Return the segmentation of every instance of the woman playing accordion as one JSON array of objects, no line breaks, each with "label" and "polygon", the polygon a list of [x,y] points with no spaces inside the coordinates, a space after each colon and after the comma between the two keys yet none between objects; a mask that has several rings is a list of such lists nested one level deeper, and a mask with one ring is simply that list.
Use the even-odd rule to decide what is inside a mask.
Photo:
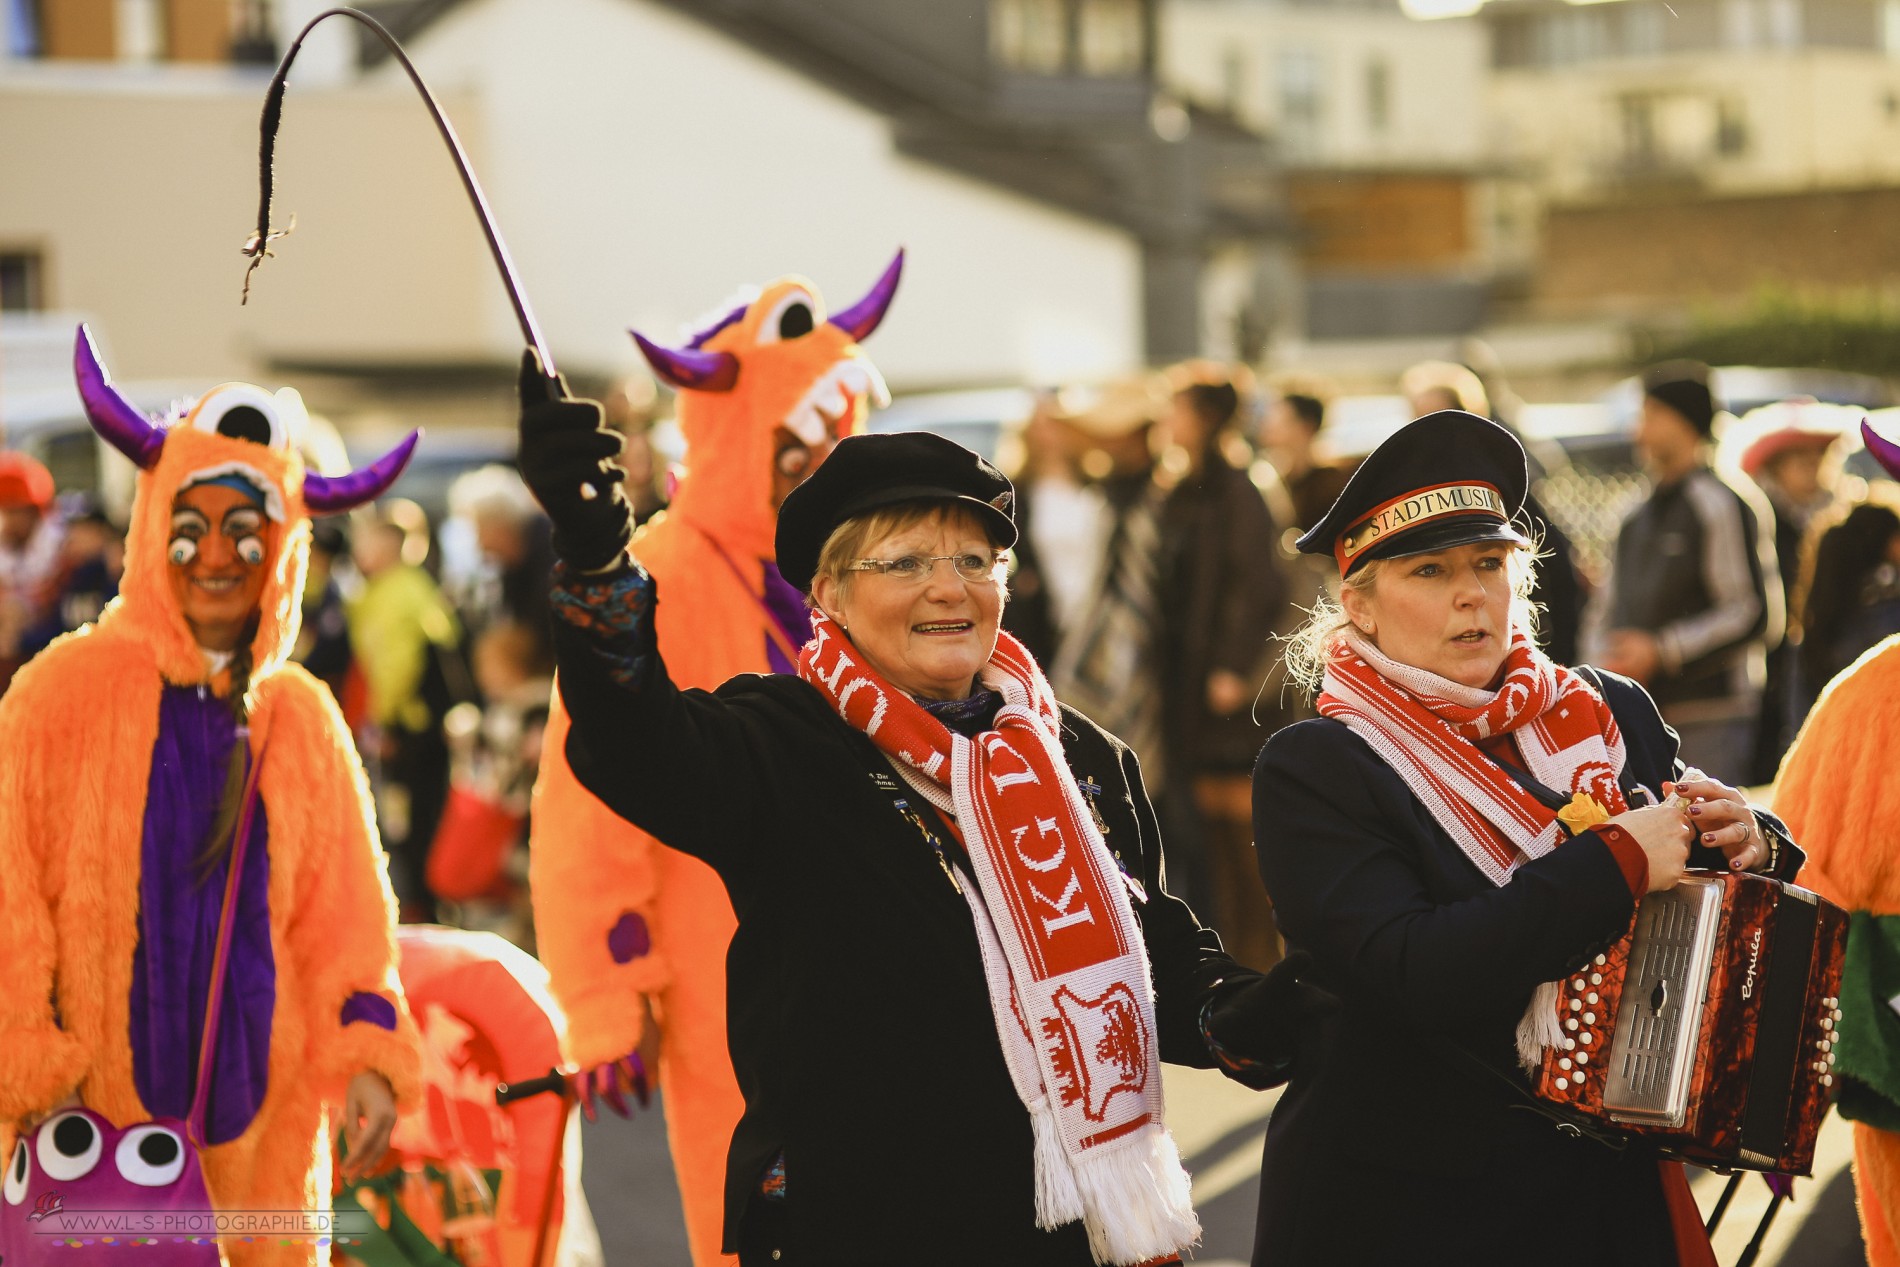
[{"label": "woman playing accordion", "polygon": [[1735,788],[1682,768],[1673,734],[1642,687],[1612,673],[1554,665],[1536,646],[1528,601],[1535,546],[1515,524],[1526,490],[1525,453],[1510,432],[1477,416],[1448,410],[1409,423],[1369,457],[1299,549],[1334,556],[1342,575],[1341,603],[1319,609],[1288,653],[1291,667],[1317,694],[1318,718],[1278,732],[1255,771],[1255,826],[1262,874],[1288,943],[1313,955],[1315,981],[1342,997],[1340,1012],[1312,1020],[1266,1141],[1256,1263],[1382,1264],[1391,1262],[1697,1264],[1714,1262],[1680,1167],[1636,1142],[1620,1149],[1562,1130],[1533,1106],[1525,1074],[1565,1040],[1556,985],[1625,935],[1644,895],[1674,886],[1689,866],[1795,874],[1801,856],[1773,816],[1751,811]]}]

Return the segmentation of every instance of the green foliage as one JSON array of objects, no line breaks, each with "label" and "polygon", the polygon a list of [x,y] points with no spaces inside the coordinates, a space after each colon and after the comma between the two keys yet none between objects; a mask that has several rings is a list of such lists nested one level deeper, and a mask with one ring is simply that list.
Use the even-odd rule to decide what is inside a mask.
[{"label": "green foliage", "polygon": [[1703,306],[1694,310],[1687,328],[1639,330],[1635,341],[1642,363],[1685,357],[1714,365],[1757,365],[1831,369],[1882,375],[1900,375],[1900,301],[1876,292],[1801,293],[1778,287],[1760,289],[1743,305],[1723,307]]}]

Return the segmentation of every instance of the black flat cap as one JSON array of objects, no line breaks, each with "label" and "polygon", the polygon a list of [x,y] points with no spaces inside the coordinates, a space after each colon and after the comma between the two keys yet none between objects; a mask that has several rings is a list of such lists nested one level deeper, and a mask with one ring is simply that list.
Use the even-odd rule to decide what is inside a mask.
[{"label": "black flat cap", "polygon": [[1327,514],[1297,541],[1303,553],[1334,555],[1343,577],[1369,560],[1403,556],[1477,542],[1506,541],[1529,546],[1529,538],[1512,524],[1524,501],[1528,481],[1524,449],[1513,434],[1494,422],[1460,410],[1445,410],[1415,420],[1391,435],[1361,464]]},{"label": "black flat cap", "polygon": [[1011,482],[990,461],[950,440],[927,431],[857,434],[841,440],[817,471],[785,497],[780,510],[776,533],[776,563],[785,579],[801,591],[809,590],[824,542],[844,522],[885,507],[914,502],[956,502],[977,516],[999,549],[1015,545],[1014,492]]}]

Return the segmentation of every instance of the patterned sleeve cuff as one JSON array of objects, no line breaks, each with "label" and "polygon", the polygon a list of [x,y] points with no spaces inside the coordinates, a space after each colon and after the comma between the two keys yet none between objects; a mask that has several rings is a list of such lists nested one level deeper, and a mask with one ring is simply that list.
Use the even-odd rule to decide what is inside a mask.
[{"label": "patterned sleeve cuff", "polygon": [[608,676],[620,686],[633,691],[642,688],[655,661],[654,584],[649,574],[635,562],[605,575],[589,575],[570,568],[564,560],[554,567],[551,600],[555,618],[587,635],[606,665]]}]

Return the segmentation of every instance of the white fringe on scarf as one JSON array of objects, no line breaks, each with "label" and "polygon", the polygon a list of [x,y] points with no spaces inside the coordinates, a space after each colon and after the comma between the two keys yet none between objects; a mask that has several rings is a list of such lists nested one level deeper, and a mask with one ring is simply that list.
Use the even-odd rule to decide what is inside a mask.
[{"label": "white fringe on scarf", "polygon": [[[1037,1226],[1046,1231],[1077,1221],[1084,1222],[1093,1259],[1105,1267],[1137,1264],[1182,1251],[1199,1242],[1202,1230],[1191,1203],[1190,1182],[1177,1146],[1159,1113],[1152,1125],[1073,1159],[1063,1144],[1055,1109],[1045,1088],[1035,1050],[1017,1009],[1006,954],[974,879],[959,867],[964,897],[972,913],[999,1039],[1013,1086],[1029,1112],[1033,1128]],[[907,784],[953,821],[958,817],[948,789],[898,761],[891,764]],[[1161,1088],[1152,1088],[1158,1102]]]}]

